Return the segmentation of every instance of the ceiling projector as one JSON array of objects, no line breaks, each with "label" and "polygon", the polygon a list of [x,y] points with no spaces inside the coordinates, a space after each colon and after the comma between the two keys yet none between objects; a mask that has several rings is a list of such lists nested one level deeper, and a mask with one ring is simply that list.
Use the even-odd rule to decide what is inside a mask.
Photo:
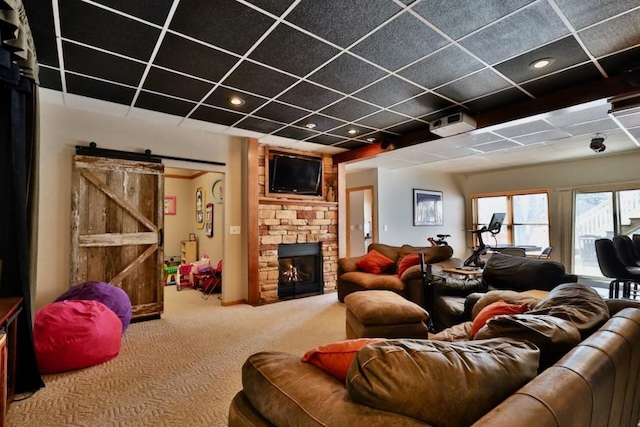
[{"label": "ceiling projector", "polygon": [[442,137],[445,137],[459,134],[476,129],[476,121],[472,118],[464,113],[457,113],[432,121],[429,126],[431,132]]}]

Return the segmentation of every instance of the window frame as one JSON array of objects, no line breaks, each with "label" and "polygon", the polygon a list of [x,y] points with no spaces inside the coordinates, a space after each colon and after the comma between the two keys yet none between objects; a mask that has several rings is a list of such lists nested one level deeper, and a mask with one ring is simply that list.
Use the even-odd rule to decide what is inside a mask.
[{"label": "window frame", "polygon": [[[538,189],[520,190],[471,194],[472,223],[472,229],[479,229],[478,214],[478,199],[497,197],[506,197],[506,202],[507,206],[505,219],[503,223],[503,229],[500,234],[506,230],[506,236],[507,244],[514,245],[514,226],[523,225],[547,226],[550,246],[552,241],[551,230],[550,199],[550,190],[547,188]],[[547,198],[547,223],[513,223],[513,200],[514,196],[531,195],[536,194],[545,194]],[[474,233],[472,236],[474,246],[477,245],[477,237]]]}]

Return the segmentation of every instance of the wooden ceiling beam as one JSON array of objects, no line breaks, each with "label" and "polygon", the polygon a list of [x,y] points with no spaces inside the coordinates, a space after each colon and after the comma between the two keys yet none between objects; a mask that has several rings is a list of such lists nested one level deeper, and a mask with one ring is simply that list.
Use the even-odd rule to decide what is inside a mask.
[{"label": "wooden ceiling beam", "polygon": [[[474,116],[478,129],[505,123],[524,118],[601,99],[626,96],[640,92],[640,88],[632,86],[625,75],[620,75],[576,86],[533,99],[506,106]],[[393,149],[406,147],[441,138],[430,132],[427,128],[405,135],[399,136],[393,140],[392,147],[383,150],[380,142],[367,146],[337,154],[333,156],[334,163],[350,162],[369,158]]]}]

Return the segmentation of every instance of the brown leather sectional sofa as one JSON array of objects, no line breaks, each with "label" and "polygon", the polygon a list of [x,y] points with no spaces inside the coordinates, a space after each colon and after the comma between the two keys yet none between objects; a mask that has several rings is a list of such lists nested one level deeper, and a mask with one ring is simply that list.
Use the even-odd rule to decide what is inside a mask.
[{"label": "brown leather sectional sofa", "polygon": [[[559,318],[572,319],[582,340],[551,366],[537,374],[531,360],[533,344],[527,341],[498,338],[460,343],[429,340],[388,340],[366,346],[356,355],[345,384],[317,367],[301,361],[300,356],[276,352],[264,352],[251,356],[243,367],[243,388],[232,401],[229,414],[229,426],[270,426],[279,425],[314,426],[418,426],[433,425],[458,427],[464,425],[489,426],[566,427],[637,426],[640,415],[640,302],[627,300],[596,300],[580,285],[562,285],[565,294],[556,307],[541,299],[537,313],[541,316],[561,310]],[[442,358],[453,360],[461,354],[469,355],[462,369],[446,372],[429,370],[432,364]],[[592,299],[578,308],[566,308],[573,296],[587,294]],[[487,375],[487,367],[495,363],[507,350],[506,362],[493,374]],[[433,417],[437,422],[427,422],[424,417]],[[456,363],[445,362],[446,370]],[[437,358],[428,360],[419,355]]]}]

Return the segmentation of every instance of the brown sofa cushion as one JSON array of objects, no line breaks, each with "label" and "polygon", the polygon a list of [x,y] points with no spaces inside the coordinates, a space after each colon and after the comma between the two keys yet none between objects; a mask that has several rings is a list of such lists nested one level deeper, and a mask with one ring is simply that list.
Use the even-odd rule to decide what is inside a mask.
[{"label": "brown sofa cushion", "polygon": [[577,277],[573,275],[567,275],[565,271],[565,267],[560,263],[548,260],[531,259],[524,257],[517,257],[506,255],[499,253],[494,253],[489,259],[483,271],[482,278],[486,289],[507,289],[519,291],[524,291],[532,289],[546,290],[550,290],[560,284],[571,282],[576,282]]},{"label": "brown sofa cushion", "polygon": [[400,292],[404,290],[405,286],[404,282],[394,274],[382,274],[380,275],[356,271],[354,272],[348,272],[343,274],[340,278],[344,281],[355,283],[366,289],[386,289]]},{"label": "brown sofa cushion", "polygon": [[350,294],[345,297],[345,304],[348,310],[364,325],[382,325],[421,322],[427,319],[429,315],[423,308],[405,299],[392,291],[380,290],[370,291],[357,292]]},{"label": "brown sofa cushion", "polygon": [[471,340],[471,335],[472,321],[467,321],[452,326],[446,329],[434,334],[428,334],[428,339],[432,340],[453,342],[462,341],[467,341]]},{"label": "brown sofa cushion", "polygon": [[583,340],[605,323],[610,317],[608,306],[596,291],[589,287],[578,283],[568,283],[559,286],[551,290],[547,296],[534,305],[528,314],[541,314],[548,315],[564,319],[572,323],[580,332]]},{"label": "brown sofa cushion", "polygon": [[503,315],[492,318],[476,334],[474,338],[480,340],[503,337],[521,340],[526,340],[536,345],[540,350],[540,370],[545,369],[553,364],[581,341],[580,331],[568,321],[559,318],[543,315],[534,315],[528,314]]},{"label": "brown sofa cushion", "polygon": [[373,243],[368,246],[367,251],[375,250],[389,258],[395,262],[397,262],[399,258],[399,252],[400,248],[397,246],[393,246],[380,243]]},{"label": "brown sofa cushion", "polygon": [[472,319],[474,319],[480,311],[490,304],[500,300],[504,301],[510,304],[528,304],[531,310],[538,301],[540,300],[536,298],[524,293],[508,290],[494,290],[486,293],[476,302],[472,309],[471,314]]},{"label": "brown sofa cushion", "polygon": [[453,254],[453,250],[450,246],[416,247],[409,245],[404,245],[400,248],[398,258],[398,263],[406,256],[412,253],[421,252],[425,253],[425,262],[429,264],[440,262],[451,258]]},{"label": "brown sofa cushion", "polygon": [[352,399],[365,405],[415,418],[434,426],[446,427],[455,426],[468,426],[534,377],[537,372],[539,351],[530,343],[501,339],[460,343],[420,340],[390,340],[372,344],[359,351],[351,365],[347,378],[347,389]]}]

